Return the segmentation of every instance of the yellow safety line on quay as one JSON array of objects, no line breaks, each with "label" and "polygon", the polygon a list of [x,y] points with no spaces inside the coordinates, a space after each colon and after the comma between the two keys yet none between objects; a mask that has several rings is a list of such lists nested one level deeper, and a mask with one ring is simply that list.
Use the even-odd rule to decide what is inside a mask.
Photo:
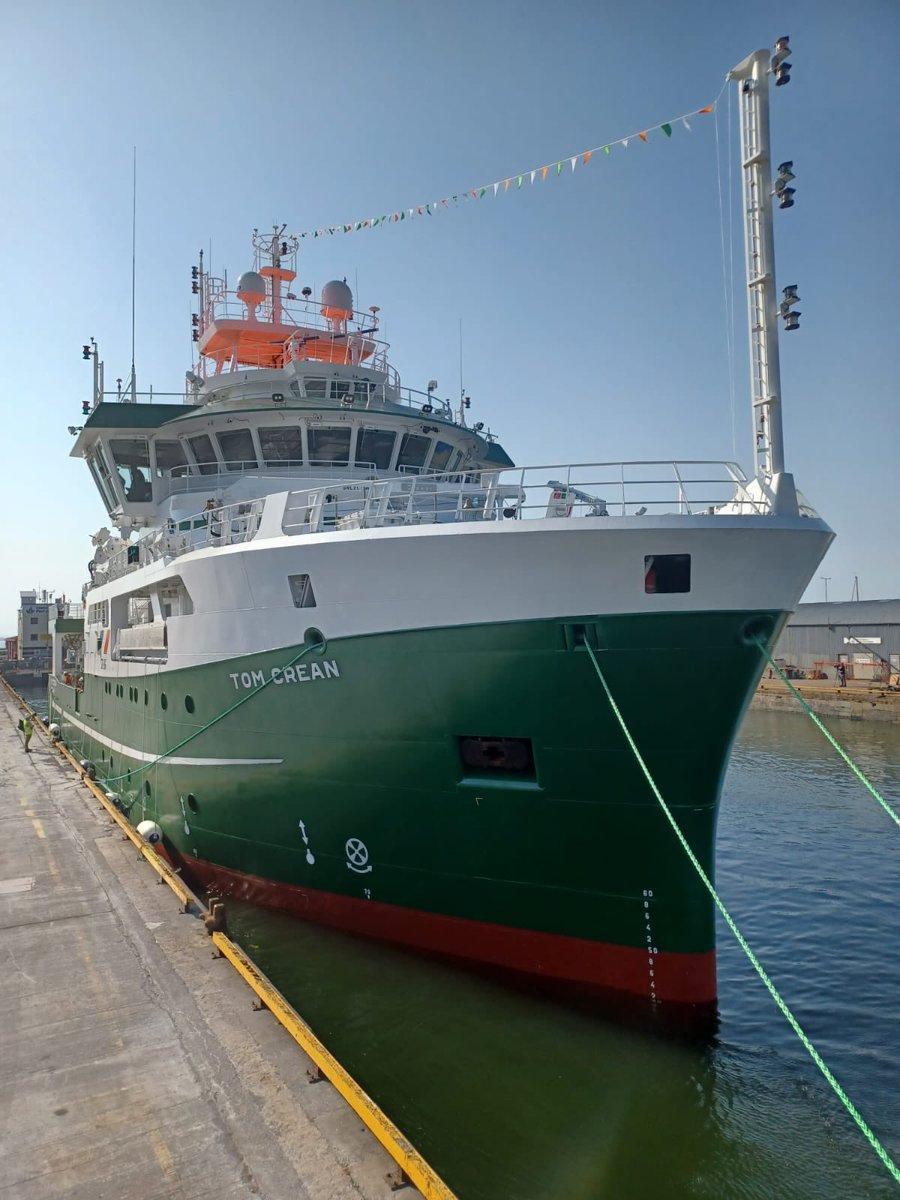
[{"label": "yellow safety line on quay", "polygon": [[242,951],[225,935],[216,931],[211,936],[215,945],[237,970],[279,1021],[364,1122],[424,1196],[436,1200],[454,1200],[453,1193],[398,1129],[333,1056],[281,994]]},{"label": "yellow safety line on quay", "polygon": [[[228,960],[273,1015],[298,1044],[363,1122],[426,1200],[457,1200],[455,1194],[417,1151],[403,1134],[316,1036],[310,1027],[264,974],[231,939],[221,932],[212,932],[212,940],[220,955]],[[46,724],[35,714],[32,718],[37,729],[76,771],[84,784],[135,847],[178,897],[185,912],[194,904],[202,913],[204,905],[178,875],[137,832],[81,766],[80,762],[62,743],[50,741]],[[0,679],[12,699],[25,711],[33,711],[5,679]]]}]

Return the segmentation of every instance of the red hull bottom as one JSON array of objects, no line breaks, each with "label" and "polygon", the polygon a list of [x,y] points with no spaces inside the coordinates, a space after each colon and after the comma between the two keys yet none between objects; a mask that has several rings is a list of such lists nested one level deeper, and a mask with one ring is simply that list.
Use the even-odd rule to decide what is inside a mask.
[{"label": "red hull bottom", "polygon": [[709,1009],[716,1004],[716,951],[701,953],[658,952],[651,958],[647,950],[452,917],[275,882],[187,857],[179,862],[207,888],[222,896],[230,896],[349,932],[423,951],[522,975],[540,984],[554,984],[580,994],[629,996],[650,1007],[691,1005]]}]

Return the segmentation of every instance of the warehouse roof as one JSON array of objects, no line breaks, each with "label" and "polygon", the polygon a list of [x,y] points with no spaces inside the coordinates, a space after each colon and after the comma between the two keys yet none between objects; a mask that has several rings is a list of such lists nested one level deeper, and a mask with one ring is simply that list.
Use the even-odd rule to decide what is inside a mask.
[{"label": "warehouse roof", "polygon": [[900,625],[900,599],[884,599],[867,601],[823,602],[800,604],[788,623],[791,627],[812,626]]}]

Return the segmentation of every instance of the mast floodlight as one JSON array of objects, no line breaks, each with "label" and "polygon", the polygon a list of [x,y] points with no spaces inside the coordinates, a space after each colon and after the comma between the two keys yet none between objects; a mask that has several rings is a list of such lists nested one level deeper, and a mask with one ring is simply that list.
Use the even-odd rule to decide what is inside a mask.
[{"label": "mast floodlight", "polygon": [[773,70],[788,58],[792,54],[789,42],[789,36],[786,35],[777,39],[774,45],[774,52],[771,65]]},{"label": "mast floodlight", "polygon": [[800,298],[797,291],[797,285],[789,285],[783,288],[783,300],[781,304],[782,313],[796,303],[800,302]]},{"label": "mast floodlight", "polygon": [[784,320],[784,327],[786,332],[793,331],[799,328],[800,318],[802,314],[799,310],[788,309],[787,311],[782,310],[781,314]]},{"label": "mast floodlight", "polygon": [[773,74],[775,78],[775,86],[782,86],[790,82],[790,73],[792,64],[786,61],[782,61],[773,67]]},{"label": "mast floodlight", "polygon": [[777,196],[780,208],[785,209],[793,206],[795,189],[788,186],[789,182],[796,178],[792,170],[793,164],[791,159],[779,165],[778,172],[773,185],[773,194]]}]

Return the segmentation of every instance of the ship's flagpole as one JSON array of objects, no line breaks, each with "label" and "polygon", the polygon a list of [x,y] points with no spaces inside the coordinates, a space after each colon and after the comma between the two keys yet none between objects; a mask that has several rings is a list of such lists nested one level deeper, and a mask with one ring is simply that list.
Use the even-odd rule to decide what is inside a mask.
[{"label": "ship's flagpole", "polygon": [[776,296],[772,197],[778,196],[781,208],[793,206],[793,190],[786,185],[793,177],[790,163],[783,163],[773,181],[769,129],[769,80],[774,74],[777,86],[788,81],[790,68],[788,37],[778,39],[774,54],[766,49],[755,51],[729,72],[728,78],[739,84],[750,349],[750,376],[754,431],[753,461],[760,486],[768,495],[774,511],[784,515],[797,514],[798,504],[792,476],[784,471],[784,458],[778,328],[779,317],[784,317],[787,330],[797,328],[800,314],[791,310],[798,299],[795,287],[785,288],[785,299],[780,305]]}]

